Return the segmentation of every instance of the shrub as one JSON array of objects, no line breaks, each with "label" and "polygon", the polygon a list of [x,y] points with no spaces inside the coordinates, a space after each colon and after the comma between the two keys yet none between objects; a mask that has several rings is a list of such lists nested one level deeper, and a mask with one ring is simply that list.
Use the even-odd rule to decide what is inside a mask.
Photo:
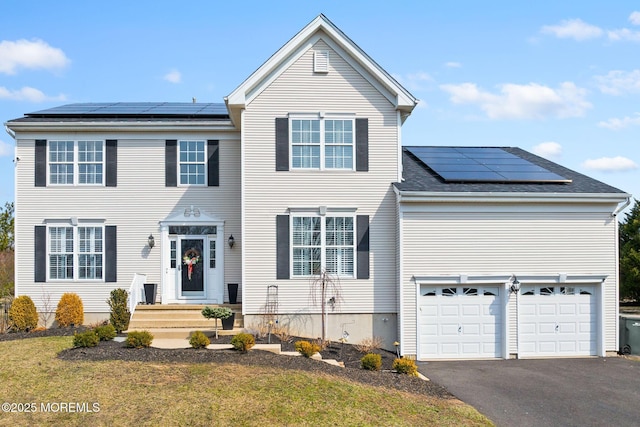
[{"label": "shrub", "polygon": [[9,319],[9,326],[12,330],[21,331],[28,331],[37,327],[38,321],[38,316],[35,305],[29,296],[20,296],[15,298],[12,303],[8,313]]},{"label": "shrub", "polygon": [[149,347],[153,340],[153,336],[150,332],[145,330],[146,331],[135,331],[129,332],[126,341],[126,346],[132,348],[138,348]]},{"label": "shrub", "polygon": [[403,358],[395,358],[393,365],[393,369],[397,371],[398,373],[405,374],[413,376],[417,376],[417,372],[418,373],[416,364],[414,360]]},{"label": "shrub", "polygon": [[192,333],[192,334],[189,341],[190,345],[195,349],[206,348],[210,343],[210,341],[208,337],[201,331],[196,331]]},{"label": "shrub", "polygon": [[110,308],[110,322],[118,333],[120,333],[128,328],[131,315],[129,311],[127,301],[128,295],[126,290],[119,288],[111,291],[109,300],[107,301]]},{"label": "shrub", "polygon": [[98,336],[101,341],[105,341],[112,340],[116,337],[117,333],[115,329],[111,324],[96,326],[93,330]]},{"label": "shrub", "polygon": [[361,361],[361,365],[363,369],[367,370],[376,371],[380,370],[382,365],[382,358],[380,354],[369,353],[362,357]]},{"label": "shrub", "polygon": [[384,340],[380,337],[373,337],[369,338],[365,338],[360,341],[360,343],[355,345],[356,350],[362,353],[366,354],[371,353],[376,350],[379,350],[382,346]]},{"label": "shrub", "polygon": [[93,347],[97,346],[100,341],[98,334],[93,330],[89,330],[84,332],[74,334],[73,343],[74,347]]},{"label": "shrub", "polygon": [[255,340],[252,334],[245,333],[240,333],[231,338],[231,343],[236,350],[243,352],[245,352],[252,348],[255,344]]},{"label": "shrub", "polygon": [[303,341],[296,341],[294,345],[296,350],[305,357],[310,358],[314,354],[321,350],[320,346],[314,343],[307,341],[301,340]]},{"label": "shrub", "polygon": [[64,293],[58,303],[55,315],[55,320],[60,327],[78,326],[83,324],[84,318],[84,312],[82,300],[76,293]]}]

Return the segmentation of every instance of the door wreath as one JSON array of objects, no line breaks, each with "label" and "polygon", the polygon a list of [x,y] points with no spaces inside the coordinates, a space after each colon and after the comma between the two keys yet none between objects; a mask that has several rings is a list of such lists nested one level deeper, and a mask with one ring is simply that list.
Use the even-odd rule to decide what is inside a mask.
[{"label": "door wreath", "polygon": [[191,280],[194,266],[199,262],[200,256],[198,252],[195,248],[192,248],[187,250],[184,254],[183,259],[183,264],[187,266],[188,270],[188,279]]}]

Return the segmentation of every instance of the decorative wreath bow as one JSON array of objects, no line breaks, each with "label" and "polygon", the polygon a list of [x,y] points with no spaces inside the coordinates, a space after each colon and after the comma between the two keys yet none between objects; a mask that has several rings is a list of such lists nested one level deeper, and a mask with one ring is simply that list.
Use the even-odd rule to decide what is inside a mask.
[{"label": "decorative wreath bow", "polygon": [[185,252],[183,259],[183,264],[188,266],[188,279],[191,280],[193,271],[193,267],[199,262],[200,257],[197,251],[193,247]]}]

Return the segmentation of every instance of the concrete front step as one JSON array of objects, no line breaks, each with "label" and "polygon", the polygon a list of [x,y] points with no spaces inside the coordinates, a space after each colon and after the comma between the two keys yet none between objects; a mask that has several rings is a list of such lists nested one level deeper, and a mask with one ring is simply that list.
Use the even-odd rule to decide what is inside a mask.
[{"label": "concrete front step", "polygon": [[[124,332],[125,334],[134,331],[140,331],[145,330],[151,333],[155,337],[153,339],[188,340],[194,331],[199,330],[205,333],[210,339],[215,337],[215,330],[212,328],[193,328],[189,327],[187,328],[133,328],[130,326],[128,330]],[[218,336],[235,335],[245,331],[241,328],[235,328],[232,330],[224,330],[220,327],[218,330]]]},{"label": "concrete front step", "polygon": [[[131,329],[168,328],[191,328],[192,330],[199,329],[214,328],[215,323],[215,319],[207,319],[203,317],[201,311],[206,305],[193,304],[185,305],[165,305],[157,304],[155,305],[138,305],[132,317],[129,327]],[[241,304],[223,304],[219,305],[209,305],[213,307],[226,307],[231,309],[235,314],[234,328],[243,328],[244,324]],[[218,327],[222,328],[222,323],[218,319]]]}]

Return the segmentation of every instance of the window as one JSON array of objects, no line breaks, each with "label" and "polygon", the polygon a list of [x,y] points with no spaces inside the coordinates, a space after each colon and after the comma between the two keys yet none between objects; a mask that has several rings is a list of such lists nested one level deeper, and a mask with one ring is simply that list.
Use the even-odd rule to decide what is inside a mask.
[{"label": "window", "polygon": [[292,238],[293,276],[308,276],[316,274],[323,268],[329,273],[347,277],[354,277],[354,264],[355,242],[354,217],[325,217],[312,216],[308,217],[293,217]]},{"label": "window", "polygon": [[352,170],[354,163],[353,157],[354,145],[354,119],[316,118],[293,118],[291,122],[291,165],[293,169],[343,169]]},{"label": "window", "polygon": [[179,141],[179,175],[180,179],[179,183],[182,185],[206,185],[205,176],[206,168],[205,141]]},{"label": "window", "polygon": [[214,240],[210,240],[209,257],[209,268],[216,268],[216,241]]},{"label": "window", "polygon": [[49,141],[49,183],[57,185],[102,185],[104,181],[103,177],[104,161],[104,141]]},{"label": "window", "polygon": [[49,279],[54,280],[103,280],[103,257],[104,251],[103,226],[80,226],[76,227],[62,226],[53,226],[48,228],[48,243]]}]

